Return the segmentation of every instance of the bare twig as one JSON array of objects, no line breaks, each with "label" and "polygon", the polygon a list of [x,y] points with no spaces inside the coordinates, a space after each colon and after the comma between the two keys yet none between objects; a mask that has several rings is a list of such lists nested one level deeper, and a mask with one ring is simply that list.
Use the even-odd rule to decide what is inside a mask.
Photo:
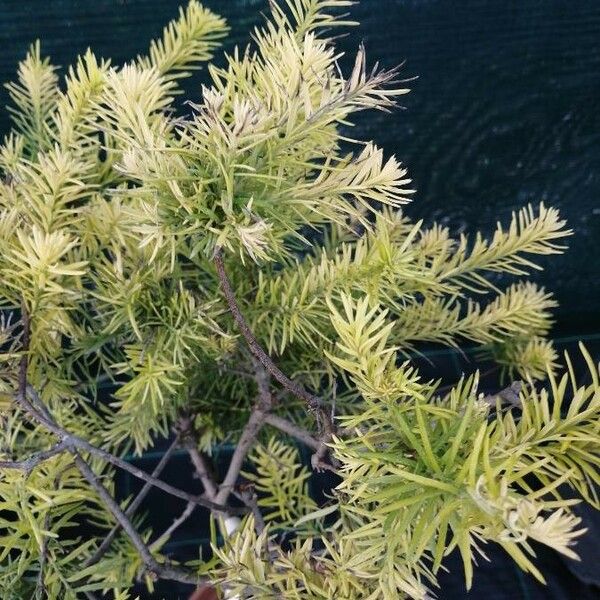
[{"label": "bare twig", "polygon": [[522,404],[520,397],[520,394],[523,388],[523,381],[514,381],[507,387],[493,394],[484,396],[483,400],[493,407],[496,407],[497,402],[508,405],[512,407],[521,408]]},{"label": "bare twig", "polygon": [[265,521],[258,505],[258,500],[253,485],[246,489],[241,489],[233,494],[240,499],[251,511],[254,518],[254,525],[255,531],[259,534],[263,532],[265,527]]},{"label": "bare twig", "polygon": [[[95,553],[84,562],[84,568],[95,564],[99,561],[109,548],[121,527],[118,522],[109,533],[98,548]],[[138,494],[125,511],[125,515],[129,518],[133,516],[153,486],[151,482],[146,482]],[[158,477],[166,466],[179,444],[179,439],[177,436],[167,449],[152,473],[152,477]]]},{"label": "bare twig", "polygon": [[303,386],[287,377],[277,366],[260,345],[242,314],[236,299],[224,266],[223,257],[221,248],[217,248],[214,258],[217,274],[230,311],[251,352],[261,363],[268,372],[282,385],[297,397],[305,401],[310,410],[315,410],[323,405],[321,398],[307,391]]},{"label": "bare twig", "polygon": [[255,441],[258,433],[264,422],[266,413],[260,402],[255,405],[245,426],[241,436],[235,448],[226,474],[222,482],[219,486],[219,490],[215,498],[215,502],[219,503],[223,503],[227,500],[235,485],[247,453]]},{"label": "bare twig", "polygon": [[158,479],[105,451],[101,450],[82,440],[78,440],[86,443],[80,445],[83,449],[103,458],[108,462],[128,472],[134,476],[166,492],[175,497],[197,504],[214,511],[225,512],[232,514],[244,514],[246,511],[216,503],[201,496],[191,494],[164,482]]},{"label": "bare twig", "polygon": [[272,414],[268,414],[265,418],[266,423],[285,433],[306,445],[308,447],[316,451],[320,448],[321,444],[317,438],[310,434],[310,432],[279,416]]},{"label": "bare twig", "polygon": [[17,399],[28,413],[53,433],[70,448],[74,448],[78,450],[92,454],[117,467],[175,497],[198,504],[214,511],[232,514],[244,514],[247,510],[218,504],[201,496],[191,494],[162,481],[116,456],[67,431],[37,411],[28,400],[23,401],[19,394]]},{"label": "bare twig", "polygon": [[337,471],[336,466],[339,466],[339,461],[333,457],[329,456],[329,460],[325,460],[329,452],[329,449],[327,443],[332,438],[328,435],[324,435],[320,440],[318,449],[316,451],[311,457],[311,465],[314,470],[320,472],[326,470],[336,473]]},{"label": "bare twig", "polygon": [[[328,452],[327,444],[335,432],[335,425],[330,414],[326,412],[323,400],[319,397],[307,391],[303,386],[287,377],[277,366],[261,346],[251,330],[240,309],[224,266],[222,248],[217,248],[214,257],[215,266],[222,290],[225,296],[230,311],[253,356],[257,359],[270,375],[294,395],[305,402],[309,410],[315,414],[319,430],[319,445],[311,460],[314,469],[331,468],[324,460]],[[222,493],[217,498],[223,498]],[[260,392],[260,381],[258,380]]]},{"label": "bare twig", "polygon": [[218,488],[211,474],[210,469],[205,457],[198,449],[197,442],[192,420],[189,416],[181,416],[176,425],[181,437],[181,445],[187,452],[190,458],[198,476],[204,488],[204,493],[206,497],[213,501],[218,491]]},{"label": "bare twig", "polygon": [[209,466],[207,463],[206,458],[198,449],[195,445],[194,445],[187,448],[188,453],[198,476],[203,484],[205,495],[213,501],[218,491],[217,485],[211,475]]},{"label": "bare twig", "polygon": [[322,410],[317,413],[317,419],[321,421],[319,425],[318,447],[315,452],[311,457],[311,465],[313,469],[318,471],[327,470],[335,472],[340,465],[340,461],[331,455],[329,447],[327,445],[338,432],[332,418],[327,415]]},{"label": "bare twig", "polygon": [[251,357],[254,369],[254,373],[253,377],[257,385],[261,407],[266,410],[270,410],[274,403],[274,399],[271,393],[270,386],[271,381],[270,379],[270,375],[261,362],[255,357]]},{"label": "bare twig", "polygon": [[85,460],[78,454],[77,450],[72,450],[76,466],[84,477],[95,491],[107,508],[119,523],[128,536],[138,552],[147,570],[159,577],[185,583],[196,584],[200,583],[200,578],[192,572],[188,572],[178,569],[167,564],[159,564],[155,559],[135,528],[112,496],[102,484]]},{"label": "bare twig", "polygon": [[[18,391],[15,400],[33,419],[39,422],[58,437],[60,441],[73,456],[75,465],[126,533],[138,552],[147,570],[158,577],[174,580],[185,583],[198,584],[202,581],[196,574],[178,569],[167,564],[159,564],[154,557],[129,519],[108,491],[99,480],[87,462],[80,456],[79,449],[104,457],[109,462],[113,463],[117,462],[129,465],[109,453],[94,446],[85,440],[71,434],[56,423],[37,395],[34,398],[34,402],[40,406],[40,411],[27,399],[28,384],[27,379],[30,332],[30,323],[27,308],[23,299],[22,306],[23,340],[23,355],[20,361]],[[146,481],[152,480],[163,483],[134,468],[141,473]],[[201,499],[192,496],[189,501],[194,502]]]},{"label": "bare twig", "polygon": [[[23,333],[23,356],[20,364],[18,393],[15,398],[18,403],[28,414],[54,434],[64,443],[69,450],[73,448],[94,455],[144,481],[178,498],[201,505],[213,511],[224,512],[231,514],[244,514],[247,510],[219,505],[206,498],[188,493],[162,481],[114,455],[67,431],[55,422],[41,401],[38,394],[27,383],[28,348],[29,340],[29,318],[24,302],[22,307]],[[39,410],[29,400],[27,396],[28,390]]]},{"label": "bare twig", "polygon": [[68,445],[65,441],[61,441],[48,450],[38,452],[26,459],[17,461],[0,461],[0,468],[21,470],[28,474],[38,465],[64,452],[68,449]]},{"label": "bare twig", "polygon": [[269,373],[258,358],[253,357],[255,380],[257,384],[259,395],[232,456],[227,472],[215,498],[216,502],[225,502],[233,490],[244,461],[248,452],[256,440],[258,433],[264,424],[267,416],[273,405],[273,398],[270,392],[270,380]]},{"label": "bare twig", "polygon": [[159,550],[162,546],[171,536],[191,515],[196,507],[195,503],[188,503],[180,516],[176,519],[173,522],[164,533],[157,538],[149,547],[151,551]]}]

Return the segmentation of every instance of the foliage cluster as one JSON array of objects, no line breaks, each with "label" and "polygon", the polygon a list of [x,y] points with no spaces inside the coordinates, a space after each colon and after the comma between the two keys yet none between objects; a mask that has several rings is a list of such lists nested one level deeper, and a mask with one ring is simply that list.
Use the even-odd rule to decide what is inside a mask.
[{"label": "foliage cluster", "polygon": [[[253,33],[253,45],[226,55],[224,66],[208,65],[210,82],[183,118],[174,110],[180,79],[212,57],[227,29],[223,20],[192,0],[145,55],[119,67],[86,51],[62,79],[34,43],[9,89],[15,126],[0,148],[0,275],[1,329],[0,594],[2,598],[73,599],[103,592],[124,600],[139,576],[151,587],[156,577],[214,584],[225,598],[425,599],[435,592],[437,574],[453,548],[461,553],[467,586],[486,543],[499,543],[523,569],[540,579],[531,542],[541,542],[573,558],[572,543],[584,532],[560,491],[566,484],[597,506],[600,394],[598,367],[582,347],[591,383],[578,386],[568,356],[564,375],[548,336],[553,296],[525,278],[540,266],[539,256],[560,253],[567,230],[557,210],[542,205],[524,208],[490,237],[453,236],[442,224],[413,222],[403,210],[413,193],[405,167],[373,143],[348,137],[357,111],[390,110],[408,89],[395,70],[368,68],[364,47],[359,48],[350,74],[341,74],[332,30],[352,24],[341,14],[348,0],[290,0],[272,5],[269,19]],[[167,532],[157,532],[136,512],[137,498],[114,502],[114,474],[128,452],[143,453],[175,430],[175,444],[187,449],[204,491],[196,497],[162,484],[162,490],[189,502],[183,514]],[[500,395],[483,396],[475,372],[448,389],[421,377],[410,360],[425,341],[455,347],[466,341],[477,345],[509,377],[523,380],[518,401],[507,406]],[[212,557],[178,566],[163,552],[165,543],[199,503],[212,509],[223,536],[215,536]],[[306,491],[309,471],[301,467],[291,437],[314,449],[313,466],[335,471],[341,480],[325,507],[317,507]],[[231,441],[237,446],[224,478],[212,476],[210,453],[215,444]],[[249,514],[238,521],[228,504],[231,494],[241,498]],[[99,533],[86,539],[76,537],[83,520]],[[138,474],[150,486],[160,486],[159,475]],[[102,402],[100,390],[110,390],[110,402]]]}]

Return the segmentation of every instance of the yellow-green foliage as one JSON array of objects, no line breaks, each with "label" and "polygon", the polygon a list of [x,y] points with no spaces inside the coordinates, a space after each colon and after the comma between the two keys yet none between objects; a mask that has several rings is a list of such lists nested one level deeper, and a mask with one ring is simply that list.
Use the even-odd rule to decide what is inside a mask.
[{"label": "yellow-green foliage", "polygon": [[[24,346],[21,308],[30,316],[27,381],[59,425],[116,455],[148,450],[182,412],[194,416],[201,450],[237,434],[247,420],[257,392],[250,357],[220,292],[212,257],[220,247],[242,312],[259,342],[290,377],[321,394],[341,428],[330,444],[341,481],[327,507],[318,509],[307,495],[308,470],[300,468],[297,451],[275,436],[250,454],[256,469],[248,473],[267,524],[262,534],[252,518],[215,549],[214,563],[201,567],[229,597],[362,600],[426,598],[446,555],[456,547],[462,555],[467,585],[472,581],[474,560],[490,541],[501,545],[523,569],[542,579],[529,542],[540,541],[569,556],[582,528],[558,490],[564,483],[597,506],[600,392],[597,367],[582,347],[592,383],[578,387],[566,356],[567,375],[558,375],[559,359],[547,338],[554,301],[550,293],[523,278],[540,268],[539,256],[560,253],[569,231],[555,208],[526,206],[487,238],[479,234],[454,236],[438,223],[412,222],[403,206],[414,196],[405,167],[368,140],[347,139],[342,130],[360,110],[389,110],[408,89],[396,72],[368,68],[365,48],[359,47],[351,73],[341,74],[331,27],[353,24],[337,16],[353,3],[343,0],[289,0],[271,5],[271,14],[248,48],[234,48],[221,67],[208,65],[210,81],[182,119],[173,110],[180,79],[212,57],[226,29],[224,21],[192,0],[145,55],[119,67],[86,52],[59,82],[59,73],[34,43],[9,90],[14,127],[0,149],[0,257],[2,461],[17,460],[52,447],[56,440],[38,424],[33,424],[12,401],[17,391]],[[42,597],[69,599],[85,591],[108,590],[125,600],[143,564],[123,532],[98,563],[82,568],[105,535],[78,541],[71,526],[84,518],[107,532],[116,522],[66,454],[58,454],[27,472],[0,467],[0,595],[4,598]],[[477,374],[467,375],[448,392],[421,378],[409,359],[423,341],[456,347],[466,341],[477,345],[510,376],[524,378],[519,411],[480,395]],[[314,419],[286,390],[274,389],[275,411],[300,426],[314,427]],[[88,456],[96,474],[111,491],[114,469]],[[276,533],[296,526],[298,535],[284,551]],[[100,384],[110,384],[110,404],[96,402]],[[489,274],[515,278],[505,289],[497,289]],[[153,532],[138,518],[133,520],[145,541]]]},{"label": "yellow-green foliage", "polygon": [[280,527],[293,525],[299,518],[312,511],[315,507],[314,503],[308,494],[307,480],[310,476],[310,472],[304,467],[299,467],[299,457],[297,449],[286,445],[275,438],[271,438],[265,447],[261,446],[256,447],[249,458],[254,465],[256,472],[243,472],[244,477],[254,484],[256,491],[259,495],[258,506],[266,509],[265,520],[276,522]]}]

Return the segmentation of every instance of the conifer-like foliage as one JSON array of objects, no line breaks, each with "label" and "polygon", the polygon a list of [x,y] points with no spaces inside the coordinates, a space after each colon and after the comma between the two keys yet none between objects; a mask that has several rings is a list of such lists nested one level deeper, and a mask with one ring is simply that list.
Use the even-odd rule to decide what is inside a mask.
[{"label": "conifer-like foliage", "polygon": [[[599,368],[583,348],[590,384],[578,385],[568,356],[558,357],[548,339],[553,296],[526,279],[543,255],[560,253],[568,231],[555,208],[526,206],[491,236],[453,236],[443,225],[412,222],[402,208],[414,195],[404,166],[370,141],[348,138],[355,112],[390,109],[407,90],[397,71],[372,68],[361,46],[349,73],[338,69],[337,26],[353,25],[340,15],[351,2],[343,0],[288,0],[275,3],[247,49],[236,48],[221,67],[209,65],[210,82],[183,112],[173,110],[180,79],[212,57],[227,28],[224,21],[192,0],[145,55],[119,67],[86,52],[62,79],[34,43],[9,89],[15,126],[0,149],[0,277],[1,327],[0,596],[4,599],[129,598],[136,579],[152,587],[157,578],[216,587],[223,598],[364,600],[432,597],[445,557],[456,548],[462,556],[467,586],[487,544],[500,544],[523,569],[541,580],[531,543],[541,542],[571,557],[583,528],[560,492],[567,486],[597,506],[600,398]],[[483,395],[474,372],[449,388],[421,377],[410,360],[424,342],[455,346],[467,342],[481,346],[513,384],[513,401],[505,404],[503,394]],[[178,564],[165,545],[197,507],[210,508],[216,530],[212,551],[191,564]],[[185,504],[185,510],[167,531],[155,531],[137,508],[152,487]],[[339,483],[320,507],[307,494],[308,469],[301,466],[296,441],[312,450],[312,469],[334,471]],[[189,453],[190,480],[200,479],[202,493],[191,494],[162,479],[178,446]],[[124,455],[145,452],[165,436],[172,443],[152,475],[133,467]],[[138,496],[116,501],[115,474],[123,469],[146,482]],[[236,446],[226,472],[215,474],[210,451],[224,441]]]}]

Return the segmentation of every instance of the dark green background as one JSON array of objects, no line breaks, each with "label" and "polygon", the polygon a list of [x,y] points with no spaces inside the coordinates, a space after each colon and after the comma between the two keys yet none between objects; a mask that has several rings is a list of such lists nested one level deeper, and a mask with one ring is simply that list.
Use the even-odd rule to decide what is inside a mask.
[{"label": "dark green background", "polygon": [[[404,74],[418,77],[404,101],[406,109],[391,114],[371,113],[360,120],[359,134],[375,140],[406,163],[419,191],[408,211],[414,217],[442,219],[456,231],[492,230],[497,219],[508,220],[512,211],[527,203],[543,201],[560,208],[575,231],[568,254],[545,261],[548,270],[537,278],[555,292],[561,305],[556,335],[600,332],[600,36],[600,0],[364,0],[350,11],[362,24],[339,42],[350,54],[364,39],[369,59],[389,68],[405,60]],[[178,0],[0,0],[0,80],[9,80],[32,39],[41,38],[44,50],[58,65],[67,65],[88,46],[118,64],[144,50],[151,38],[158,35],[166,22],[177,14]],[[267,0],[205,0],[205,4],[226,17],[233,28],[225,48],[248,42],[250,29],[261,20]],[[190,97],[197,100],[204,74],[199,72],[186,88]],[[0,118],[0,133],[10,126],[5,111]],[[8,99],[3,89],[0,104],[5,105]]]},{"label": "dark green background", "polygon": [[[555,292],[561,305],[555,335],[559,349],[574,349],[574,336],[585,338],[594,356],[600,356],[600,14],[600,0],[364,0],[352,9],[352,16],[363,24],[338,43],[350,54],[364,40],[371,65],[377,59],[384,68],[406,61],[403,74],[418,77],[404,101],[405,109],[392,114],[370,113],[360,120],[357,136],[372,138],[406,163],[418,191],[407,212],[416,218],[443,220],[456,232],[481,230],[491,233],[497,219],[508,220],[511,212],[527,203],[543,201],[560,208],[575,231],[568,254],[544,261],[547,268],[537,279]],[[120,63],[145,50],[150,39],[160,34],[165,23],[176,15],[179,0],[0,0],[0,80],[10,80],[29,43],[40,37],[43,51],[57,64],[68,65],[89,46],[99,54]],[[571,575],[555,554],[542,555],[542,569],[549,577],[551,588],[541,588],[508,564],[500,553],[494,553],[491,565],[482,561],[471,598],[541,600],[597,597],[596,592]],[[248,42],[251,28],[260,21],[268,0],[205,0],[205,4],[226,17],[233,29],[225,48]],[[600,527],[596,516],[590,514],[585,523],[592,531],[582,548],[583,563],[578,575],[584,582],[598,581],[596,565]],[[170,521],[181,507],[164,505],[164,498],[151,496],[145,506],[158,530]],[[206,529],[205,516],[200,515],[169,549],[194,552],[199,541],[193,534]],[[444,578],[440,597],[453,600],[466,597],[459,578]],[[457,364],[457,356],[439,355],[434,368],[449,371],[449,377],[473,366]],[[187,459],[182,456],[168,475],[183,488],[190,472]],[[197,101],[204,73],[200,72],[187,85],[188,96]],[[163,589],[164,598],[185,598],[187,594],[168,584]],[[150,469],[160,452],[140,460],[141,467]],[[0,132],[6,132],[10,124],[5,111],[0,114]],[[0,104],[5,105],[9,99],[2,89]],[[130,481],[127,477],[121,486],[127,492]],[[453,573],[460,572],[459,564],[451,563]]]}]

